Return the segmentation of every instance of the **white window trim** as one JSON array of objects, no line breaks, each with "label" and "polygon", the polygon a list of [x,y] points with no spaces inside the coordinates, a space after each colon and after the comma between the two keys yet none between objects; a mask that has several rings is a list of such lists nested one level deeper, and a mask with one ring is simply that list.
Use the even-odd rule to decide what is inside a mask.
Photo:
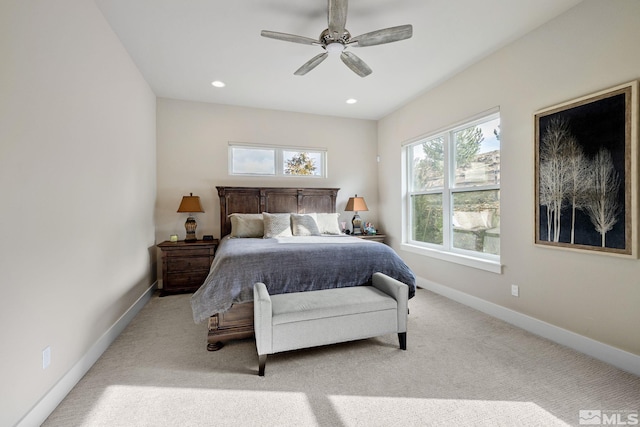
[{"label": "white window trim", "polygon": [[[294,178],[316,179],[327,178],[327,148],[273,145],[236,142],[228,142],[228,175],[233,176],[255,177]],[[235,147],[260,150],[273,150],[275,154],[274,159],[274,174],[254,173],[233,173],[233,158],[232,149]],[[293,175],[285,174],[282,165],[284,160],[283,151],[313,152],[321,154],[322,162],[319,175]]]},{"label": "white window trim", "polygon": [[502,264],[498,261],[481,258],[474,256],[460,254],[443,250],[415,245],[404,241],[401,245],[401,249],[410,252],[421,255],[470,267],[498,274],[502,274]]},{"label": "white window trim", "polygon": [[[448,243],[450,237],[448,232],[443,236],[443,245],[433,245],[428,243],[414,242],[410,240],[411,214],[409,207],[409,190],[408,186],[410,170],[407,160],[409,147],[420,141],[436,137],[441,134],[453,132],[483,121],[493,115],[500,115],[499,107],[495,107],[451,126],[447,126],[430,133],[421,135],[401,143],[402,151],[402,192],[403,196],[402,215],[403,219],[401,249],[413,253],[478,269],[502,275],[501,255],[484,254],[452,248],[446,249],[444,243]],[[451,179],[452,167],[449,163],[447,169],[449,173],[444,177],[446,186],[442,191],[443,197],[451,191],[448,186],[448,180]],[[449,221],[446,217],[444,227],[450,229]],[[486,188],[482,186],[473,189],[479,191]],[[444,149],[449,150],[448,142]],[[448,156],[450,162],[453,160]],[[464,189],[454,189],[459,191]]]}]

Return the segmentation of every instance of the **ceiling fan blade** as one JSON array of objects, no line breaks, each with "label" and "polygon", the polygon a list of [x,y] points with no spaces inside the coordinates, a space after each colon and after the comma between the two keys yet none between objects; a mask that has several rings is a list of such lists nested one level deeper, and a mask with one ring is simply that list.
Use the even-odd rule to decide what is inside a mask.
[{"label": "ceiling fan blade", "polygon": [[336,40],[342,36],[345,30],[348,5],[348,0],[328,0],[328,28],[330,33]]},{"label": "ceiling fan blade", "polygon": [[312,70],[316,67],[328,57],[328,52],[324,52],[317,55],[310,60],[304,64],[297,70],[293,74],[301,76],[306,74]]},{"label": "ceiling fan blade", "polygon": [[261,30],[261,36],[278,40],[297,43],[301,44],[312,45],[322,45],[317,39],[312,39],[307,37],[278,32],[271,31],[265,30]]},{"label": "ceiling fan blade", "polygon": [[371,68],[358,57],[354,54],[347,51],[343,51],[340,56],[341,60],[353,71],[361,77],[365,77],[372,73]]},{"label": "ceiling fan blade", "polygon": [[412,25],[403,25],[379,30],[367,33],[354,37],[349,40],[349,44],[357,42],[357,46],[361,47],[377,45],[389,43],[406,39],[412,37]]}]

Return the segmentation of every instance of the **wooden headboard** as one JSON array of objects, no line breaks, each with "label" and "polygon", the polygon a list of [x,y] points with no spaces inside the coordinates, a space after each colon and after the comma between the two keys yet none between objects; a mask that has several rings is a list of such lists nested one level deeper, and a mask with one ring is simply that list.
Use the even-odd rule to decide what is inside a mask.
[{"label": "wooden headboard", "polygon": [[336,199],[339,188],[331,188],[251,187],[229,187],[217,186],[217,190],[220,201],[220,222],[221,238],[231,232],[231,222],[228,216],[233,213],[260,213],[264,212],[273,213],[336,213]]}]

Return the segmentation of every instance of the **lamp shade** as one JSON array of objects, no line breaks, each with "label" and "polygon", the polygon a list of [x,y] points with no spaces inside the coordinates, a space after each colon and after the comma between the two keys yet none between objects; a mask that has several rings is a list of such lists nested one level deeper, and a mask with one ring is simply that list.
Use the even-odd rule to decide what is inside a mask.
[{"label": "lamp shade", "polygon": [[363,197],[358,197],[356,193],[355,197],[350,197],[348,201],[346,206],[345,211],[368,211],[368,208],[365,201]]},{"label": "lamp shade", "polygon": [[201,205],[199,196],[194,196],[191,192],[189,196],[183,196],[182,200],[178,209],[177,212],[181,213],[185,212],[187,213],[200,212],[204,212]]}]

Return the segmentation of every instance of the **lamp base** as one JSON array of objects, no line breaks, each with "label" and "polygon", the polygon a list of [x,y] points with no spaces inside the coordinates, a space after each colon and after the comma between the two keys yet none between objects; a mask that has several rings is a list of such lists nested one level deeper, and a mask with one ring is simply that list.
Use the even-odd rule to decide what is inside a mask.
[{"label": "lamp base", "polygon": [[187,219],[185,223],[186,234],[185,241],[185,242],[189,243],[190,242],[196,242],[197,238],[195,233],[196,227],[197,229],[197,224],[194,217],[190,215]]},{"label": "lamp base", "polygon": [[352,235],[362,235],[362,221],[358,214],[356,212],[352,220]]}]

